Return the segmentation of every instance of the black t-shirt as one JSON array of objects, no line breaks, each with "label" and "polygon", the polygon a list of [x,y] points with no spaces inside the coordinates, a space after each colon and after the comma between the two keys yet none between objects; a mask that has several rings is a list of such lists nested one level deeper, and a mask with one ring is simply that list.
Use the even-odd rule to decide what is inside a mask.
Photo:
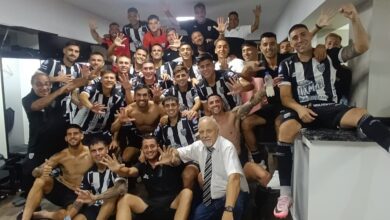
[{"label": "black t-shirt", "polygon": [[191,20],[183,22],[180,22],[180,27],[186,31],[189,37],[191,37],[191,34],[196,31],[200,31],[202,34],[205,40],[209,38],[214,40],[218,38],[219,34],[217,30],[215,30],[214,26],[218,26],[218,24],[214,21],[208,18],[206,18],[205,22],[201,24],[200,24],[195,20]]},{"label": "black t-shirt", "polygon": [[157,166],[153,169],[149,163],[138,163],[134,166],[138,169],[141,179],[145,186],[148,193],[149,198],[151,199],[159,197],[170,196],[177,195],[182,189],[182,184],[181,173],[183,169],[183,166],[174,167],[162,165],[163,166]]},{"label": "black t-shirt", "polygon": [[[264,56],[263,55],[261,61],[265,67],[265,69],[257,72],[255,77],[263,78],[264,80],[265,75],[268,74],[272,76],[272,78],[278,77],[278,67],[281,62],[292,55],[293,54],[282,54],[278,53],[277,56],[277,68],[274,69],[270,68],[270,67],[266,60]],[[278,87],[276,86],[274,87],[275,95],[275,96],[266,98],[268,101],[269,102],[267,103],[280,105],[281,103],[280,95],[280,91]]]},{"label": "black t-shirt", "polygon": [[164,62],[168,62],[172,61],[177,58],[179,57],[179,53],[180,52],[176,51],[173,50],[169,48],[165,50],[164,53],[163,57],[162,58]]},{"label": "black t-shirt", "polygon": [[31,92],[22,99],[22,104],[25,111],[27,115],[29,122],[29,133],[28,152],[35,153],[39,153],[43,154],[48,157],[60,151],[65,148],[66,144],[64,139],[66,128],[66,122],[63,116],[63,110],[60,105],[60,101],[64,96],[57,97],[50,105],[39,111],[33,111],[31,108],[32,103],[42,97],[37,96],[32,89]]}]

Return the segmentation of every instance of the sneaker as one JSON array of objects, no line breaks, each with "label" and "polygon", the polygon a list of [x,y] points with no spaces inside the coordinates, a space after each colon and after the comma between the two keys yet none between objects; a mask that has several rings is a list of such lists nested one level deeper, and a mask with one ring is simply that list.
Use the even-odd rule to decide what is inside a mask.
[{"label": "sneaker", "polygon": [[291,198],[288,196],[281,196],[278,198],[278,202],[274,210],[274,216],[277,218],[285,218],[288,216],[289,210],[289,209],[292,204]]}]

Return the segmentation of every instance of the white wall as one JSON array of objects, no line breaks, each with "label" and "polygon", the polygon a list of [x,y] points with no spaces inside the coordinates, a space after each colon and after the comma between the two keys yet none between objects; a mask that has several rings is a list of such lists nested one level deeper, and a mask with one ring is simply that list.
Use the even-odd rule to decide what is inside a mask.
[{"label": "white wall", "polygon": [[[4,113],[3,111],[4,107],[3,102],[4,104],[3,93],[3,80],[1,76],[0,77],[0,154],[4,155],[5,158],[8,158],[7,151],[7,147],[6,134],[4,118]],[[1,61],[0,59],[0,74],[1,72]]]},{"label": "white wall", "polygon": [[10,1],[6,0],[0,0],[0,24],[11,26],[29,27],[29,28],[43,31],[57,34],[60,36],[79,40],[94,43],[94,42],[89,32],[88,22],[90,18],[95,18],[98,25],[100,34],[104,34],[108,29],[109,21],[98,17],[90,12],[78,8],[59,0],[14,0]]}]

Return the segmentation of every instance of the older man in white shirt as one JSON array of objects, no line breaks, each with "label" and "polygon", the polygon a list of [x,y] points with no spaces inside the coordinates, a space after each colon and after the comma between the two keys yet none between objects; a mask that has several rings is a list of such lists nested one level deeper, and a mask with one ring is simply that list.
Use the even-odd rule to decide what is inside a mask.
[{"label": "older man in white shirt", "polygon": [[240,220],[249,195],[249,188],[246,180],[234,145],[228,140],[219,135],[219,130],[217,122],[211,117],[205,116],[200,119],[199,126],[199,130],[200,140],[188,146],[171,150],[172,155],[168,156],[166,153],[160,161],[160,164],[170,164],[168,163],[178,164],[180,160],[184,162],[193,161],[198,162],[199,164],[203,179],[203,202],[197,206],[194,215],[194,220],[204,220],[221,219],[221,214],[223,220],[231,219]]}]

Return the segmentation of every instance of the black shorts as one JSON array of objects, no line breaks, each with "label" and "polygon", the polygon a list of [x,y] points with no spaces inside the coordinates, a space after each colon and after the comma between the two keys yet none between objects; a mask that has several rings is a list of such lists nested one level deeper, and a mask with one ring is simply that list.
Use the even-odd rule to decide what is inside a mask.
[{"label": "black shorts", "polygon": [[319,116],[316,116],[314,121],[310,123],[305,123],[300,120],[298,113],[291,109],[285,109],[281,111],[282,121],[283,122],[288,120],[293,119],[297,120],[304,128],[328,128],[333,129],[337,128],[340,124],[341,119],[349,110],[353,108],[342,104],[337,104],[331,103],[333,104],[319,105],[310,107],[311,110],[315,112]]},{"label": "black shorts", "polygon": [[268,104],[263,106],[262,106],[259,110],[253,113],[253,114],[257,115],[262,118],[266,119],[267,124],[269,124],[273,125],[275,120],[279,115],[281,110],[282,109],[280,105],[274,104]]},{"label": "black shorts", "polygon": [[53,187],[50,193],[46,194],[45,198],[54,204],[61,207],[66,208],[76,200],[77,196],[74,191],[70,189],[60,182],[55,178],[53,178]]},{"label": "black shorts", "polygon": [[238,156],[242,167],[244,167],[244,165],[248,162],[249,162],[248,148],[245,145],[245,141],[244,143],[243,138],[241,138],[241,151],[239,155]]},{"label": "black shorts", "polygon": [[80,211],[79,210],[79,214],[81,214],[85,216],[87,220],[95,220],[97,217],[99,213],[100,209],[101,206],[91,205],[92,206],[84,205]]},{"label": "black shorts", "polygon": [[137,219],[147,220],[164,219],[173,219],[176,211],[175,209],[170,208],[171,203],[173,202],[176,197],[176,195],[171,195],[173,196],[167,196],[150,199],[146,200],[145,203],[149,205],[148,206],[146,210],[142,213],[141,214],[137,214]]},{"label": "black shorts", "polygon": [[134,147],[140,149],[142,145],[143,137],[143,136],[135,126],[134,124],[129,124],[131,125],[126,125],[121,127],[118,133],[118,138],[119,146],[123,149],[127,147]]}]

